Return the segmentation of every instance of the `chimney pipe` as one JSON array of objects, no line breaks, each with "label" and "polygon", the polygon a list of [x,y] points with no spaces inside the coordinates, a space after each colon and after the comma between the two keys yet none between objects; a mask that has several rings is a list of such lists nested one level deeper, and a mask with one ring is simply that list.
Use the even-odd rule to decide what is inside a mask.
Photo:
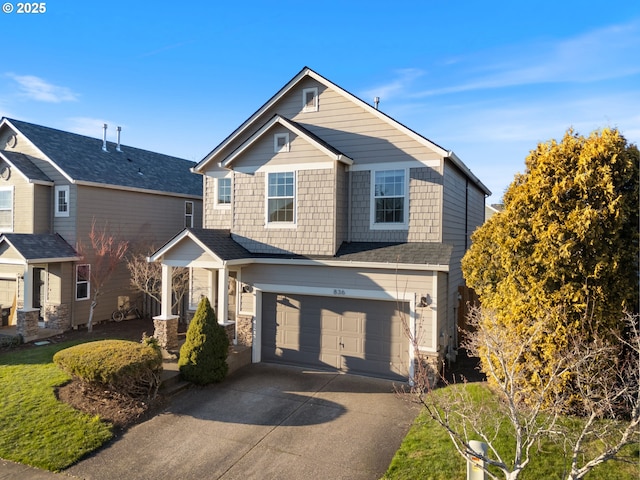
[{"label": "chimney pipe", "polygon": [[121,127],[119,126],[117,126],[117,142],[116,151],[120,152],[122,151],[121,148],[120,141]]},{"label": "chimney pipe", "polygon": [[376,110],[378,110],[378,106],[380,101],[380,97],[376,96],[375,98],[374,96],[374,105]]},{"label": "chimney pipe", "polygon": [[103,144],[102,149],[104,152],[108,152],[107,147],[107,139],[106,141],[107,133],[107,127],[108,127],[106,123],[104,123],[103,126]]}]

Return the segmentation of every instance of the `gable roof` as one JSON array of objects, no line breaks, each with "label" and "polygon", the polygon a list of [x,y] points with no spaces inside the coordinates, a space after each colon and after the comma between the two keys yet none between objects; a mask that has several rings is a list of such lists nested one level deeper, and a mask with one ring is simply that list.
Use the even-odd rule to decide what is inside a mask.
[{"label": "gable roof", "polygon": [[28,181],[32,183],[36,183],[53,184],[53,181],[41,170],[25,155],[21,153],[12,151],[0,150],[0,159],[4,160]]},{"label": "gable roof", "polygon": [[6,124],[22,134],[72,183],[100,186],[108,186],[198,197],[202,197],[202,179],[189,170],[195,164],[187,160],[124,145],[119,146],[121,151],[117,151],[115,142],[107,142],[107,152],[102,151],[102,140],[8,118],[3,118],[0,126]]},{"label": "gable roof", "polygon": [[191,170],[197,173],[203,173],[207,165],[216,158],[217,154],[225,147],[248,129],[255,128],[255,123],[263,113],[270,108],[303,80],[308,77],[313,79],[353,102],[373,115],[427,147],[435,151],[439,154],[449,159],[471,180],[487,195],[491,194],[490,190],[480,181],[458,157],[453,151],[447,150],[389,116],[347,91],[305,66],[301,71],[297,74],[261,107],[236,129]]},{"label": "gable roof", "polygon": [[17,251],[25,263],[49,263],[67,261],[79,261],[81,258],[73,248],[58,234],[13,234],[7,233],[0,236],[0,246],[4,242]]},{"label": "gable roof", "polygon": [[222,162],[222,167],[228,167],[243,152],[259,139],[263,137],[271,127],[277,124],[281,125],[305,139],[312,145],[325,154],[340,162],[350,165],[354,162],[352,159],[314,134],[298,123],[284,117],[276,114],[248,139]]}]

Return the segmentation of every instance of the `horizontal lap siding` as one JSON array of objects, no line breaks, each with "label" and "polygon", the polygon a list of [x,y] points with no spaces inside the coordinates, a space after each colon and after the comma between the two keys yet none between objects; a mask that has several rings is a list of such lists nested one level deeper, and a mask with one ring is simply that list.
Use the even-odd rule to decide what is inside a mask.
[{"label": "horizontal lap siding", "polygon": [[[130,240],[130,248],[134,251],[140,250],[149,254],[184,228],[185,200],[181,198],[127,191],[83,186],[78,186],[78,224],[82,227],[78,232],[78,238],[88,246],[88,236],[93,219],[96,218],[96,228],[100,230],[107,226],[108,231],[120,239]],[[104,289],[106,293],[101,297],[94,314],[94,322],[109,319],[113,311],[118,308],[118,296],[129,296],[133,299],[140,295],[130,287],[130,274],[125,262],[121,262]],[[76,324],[85,324],[88,318],[90,300],[75,301],[76,314],[75,318]],[[200,226],[202,218],[201,201],[194,201],[194,221],[196,226]],[[84,262],[92,264],[96,262],[90,255]]]}]

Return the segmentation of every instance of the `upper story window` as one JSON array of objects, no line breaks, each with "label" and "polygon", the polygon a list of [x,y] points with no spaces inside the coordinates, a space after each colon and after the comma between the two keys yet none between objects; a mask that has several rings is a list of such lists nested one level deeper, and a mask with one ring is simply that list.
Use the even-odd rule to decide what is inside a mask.
[{"label": "upper story window", "polygon": [[319,104],[318,99],[318,87],[309,88],[303,89],[303,112],[313,112],[318,111]]},{"label": "upper story window", "polygon": [[371,228],[388,229],[407,228],[408,210],[408,176],[406,170],[402,169],[392,170],[376,171],[372,172],[372,215]]},{"label": "upper story window", "polygon": [[222,207],[227,207],[231,205],[231,178],[216,178],[216,188],[215,205]]},{"label": "upper story window", "polygon": [[293,224],[295,221],[295,172],[275,172],[273,173],[268,173],[267,180],[267,223],[289,223]]},{"label": "upper story window", "polygon": [[13,231],[13,186],[0,188],[0,231],[5,232],[9,232]]},{"label": "upper story window", "polygon": [[185,227],[188,228],[193,228],[194,224],[193,225],[194,209],[194,202],[190,201],[185,201]]},{"label": "upper story window", "polygon": [[289,133],[279,133],[274,135],[274,153],[285,152],[290,152]]},{"label": "upper story window", "polygon": [[69,217],[69,186],[55,186],[55,217]]},{"label": "upper story window", "polygon": [[76,266],[76,300],[84,300],[90,298],[90,278],[91,266],[88,264],[80,264]]}]

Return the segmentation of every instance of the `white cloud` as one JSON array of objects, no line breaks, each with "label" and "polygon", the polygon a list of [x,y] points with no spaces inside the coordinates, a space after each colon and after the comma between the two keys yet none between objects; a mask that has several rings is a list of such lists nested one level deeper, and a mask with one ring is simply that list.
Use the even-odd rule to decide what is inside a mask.
[{"label": "white cloud", "polygon": [[384,100],[388,100],[396,97],[405,95],[414,81],[425,74],[425,71],[415,68],[408,68],[394,71],[398,78],[388,83],[371,88],[361,93],[360,97],[364,99],[372,99],[377,96]]},{"label": "white cloud", "polygon": [[20,89],[23,95],[33,100],[51,103],[59,103],[67,101],[76,101],[78,96],[73,91],[66,87],[54,85],[39,77],[31,75],[18,75],[10,73],[6,75],[18,83]]},{"label": "white cloud", "polygon": [[[584,83],[625,77],[640,73],[640,63],[632,61],[640,48],[640,19],[625,24],[610,26],[557,42],[539,42],[474,53],[464,61],[458,59],[448,65],[461,70],[450,76],[442,76],[448,82],[448,86],[437,86],[412,94],[413,99],[446,94],[524,85],[551,83]],[[451,77],[470,79],[466,82],[450,84]]]}]

